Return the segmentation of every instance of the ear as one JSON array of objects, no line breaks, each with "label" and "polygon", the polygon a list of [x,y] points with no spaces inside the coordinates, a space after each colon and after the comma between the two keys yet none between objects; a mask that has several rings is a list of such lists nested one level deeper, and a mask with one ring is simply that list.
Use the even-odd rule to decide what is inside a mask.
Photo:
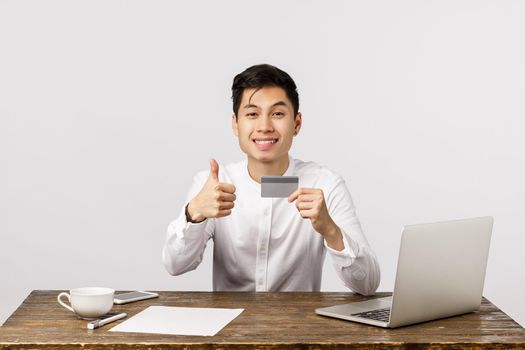
[{"label": "ear", "polygon": [[236,113],[232,114],[232,128],[234,135],[238,137],[238,126],[237,119],[235,114]]},{"label": "ear", "polygon": [[294,129],[294,136],[298,135],[299,132],[301,128],[302,124],[302,113],[300,112],[299,111],[294,121],[295,124]]}]

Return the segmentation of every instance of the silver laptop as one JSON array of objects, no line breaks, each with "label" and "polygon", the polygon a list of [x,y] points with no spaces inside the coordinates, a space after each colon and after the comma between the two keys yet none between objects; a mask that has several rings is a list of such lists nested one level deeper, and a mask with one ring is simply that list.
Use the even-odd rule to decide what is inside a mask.
[{"label": "silver laptop", "polygon": [[493,223],[493,217],[482,217],[467,219],[405,226],[402,235],[393,296],[316,309],[316,314],[384,327],[393,328],[475,311],[480,307]]}]

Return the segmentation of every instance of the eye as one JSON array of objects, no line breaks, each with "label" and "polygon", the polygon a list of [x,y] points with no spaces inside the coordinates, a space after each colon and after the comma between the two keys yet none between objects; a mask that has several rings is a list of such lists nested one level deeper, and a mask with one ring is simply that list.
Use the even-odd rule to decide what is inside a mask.
[{"label": "eye", "polygon": [[246,117],[251,118],[255,118],[257,115],[257,113],[253,112],[248,112],[250,113],[246,113]]},{"label": "eye", "polygon": [[277,111],[276,113],[275,111],[273,115],[279,118],[284,116],[285,114],[282,112]]}]

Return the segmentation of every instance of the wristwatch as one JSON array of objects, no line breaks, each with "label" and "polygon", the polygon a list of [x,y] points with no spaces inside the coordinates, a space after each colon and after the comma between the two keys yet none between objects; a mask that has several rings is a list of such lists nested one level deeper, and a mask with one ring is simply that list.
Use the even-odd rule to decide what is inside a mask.
[{"label": "wristwatch", "polygon": [[196,224],[197,223],[203,222],[206,219],[199,221],[192,220],[191,215],[190,215],[188,210],[189,202],[185,207],[185,214],[187,222]]}]

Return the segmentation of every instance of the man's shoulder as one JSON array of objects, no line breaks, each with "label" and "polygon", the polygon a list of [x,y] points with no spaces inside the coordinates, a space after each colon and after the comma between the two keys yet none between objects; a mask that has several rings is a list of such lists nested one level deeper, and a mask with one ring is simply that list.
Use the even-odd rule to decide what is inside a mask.
[{"label": "man's shoulder", "polygon": [[342,180],[341,176],[327,167],[319,164],[313,161],[305,161],[298,159],[294,159],[295,173],[300,178],[305,178],[305,177],[328,183],[335,183]]}]

